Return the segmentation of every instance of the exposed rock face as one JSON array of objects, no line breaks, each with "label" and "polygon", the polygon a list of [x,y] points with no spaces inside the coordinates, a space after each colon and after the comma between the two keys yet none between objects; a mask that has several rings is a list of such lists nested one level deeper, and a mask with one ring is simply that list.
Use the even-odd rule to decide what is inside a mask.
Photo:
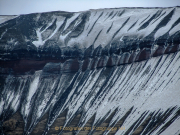
[{"label": "exposed rock face", "polygon": [[[122,134],[127,135],[131,134],[135,135],[144,134],[179,134],[180,117],[180,77],[180,7],[173,7],[171,8],[130,8],[108,9],[91,10],[77,13],[59,12],[41,13],[15,16],[0,24],[0,132],[3,134],[22,134],[26,135],[31,134],[80,134]],[[69,127],[81,127],[81,130],[60,130],[60,126]],[[117,130],[120,126],[124,129]],[[88,126],[88,130],[83,129]]]}]

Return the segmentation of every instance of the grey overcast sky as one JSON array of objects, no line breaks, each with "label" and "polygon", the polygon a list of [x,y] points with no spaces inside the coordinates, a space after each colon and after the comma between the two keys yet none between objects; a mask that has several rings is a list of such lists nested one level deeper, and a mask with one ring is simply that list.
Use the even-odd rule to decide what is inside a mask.
[{"label": "grey overcast sky", "polygon": [[67,11],[71,12],[84,11],[89,9],[108,8],[128,7],[165,7],[180,6],[180,0],[0,0],[0,15],[12,15],[25,14],[39,12],[58,11]]}]

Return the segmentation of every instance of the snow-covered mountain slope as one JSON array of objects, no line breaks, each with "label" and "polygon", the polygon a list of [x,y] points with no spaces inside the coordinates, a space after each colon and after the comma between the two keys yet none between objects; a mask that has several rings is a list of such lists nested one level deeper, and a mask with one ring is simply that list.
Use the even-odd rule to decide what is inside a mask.
[{"label": "snow-covered mountain slope", "polygon": [[[54,131],[54,123],[58,123],[58,117],[67,112],[62,126],[67,127],[86,127],[88,122],[93,118],[91,125],[91,130],[88,130],[87,134],[99,134],[98,129],[107,120],[109,121],[106,127],[124,127],[123,130],[114,131],[116,135],[145,135],[149,134],[156,135],[179,135],[180,131],[180,62],[180,7],[172,7],[170,8],[129,8],[107,9],[90,10],[76,13],[60,12],[41,13],[24,15],[17,16],[17,17],[0,24],[0,120],[0,132],[6,134],[7,129],[5,123],[18,112],[22,118],[24,123],[23,130],[23,135],[34,134],[62,134],[62,131],[58,130]],[[45,123],[41,133],[34,133],[38,124]],[[74,130],[67,133],[82,134],[81,131]],[[73,119],[80,115],[80,119],[76,120],[76,124],[72,124]],[[102,134],[111,134],[111,130],[104,130]],[[42,122],[46,116],[46,120]],[[95,127],[96,131],[92,128]]]},{"label": "snow-covered mountain slope", "polygon": [[[173,7],[169,8],[130,8],[108,9],[91,10],[77,13],[60,12],[40,13],[24,15],[21,15],[15,18],[0,24],[0,54],[1,64],[6,66],[3,68],[13,68],[14,71],[30,71],[29,65],[34,68],[34,70],[42,69],[44,65],[49,61],[43,61],[44,60],[48,60],[54,62],[63,62],[68,59],[74,58],[83,59],[91,57],[112,56],[116,55],[121,57],[121,61],[115,61],[120,64],[118,65],[140,61],[165,54],[172,53],[179,51],[180,35],[180,7]],[[7,61],[16,60],[21,60],[20,65],[14,66],[16,64],[9,64]],[[42,61],[42,63],[33,65],[34,60]],[[22,65],[27,65],[22,70]]]},{"label": "snow-covered mountain slope", "polygon": [[[68,66],[60,63],[56,64],[51,63],[44,67],[43,71],[36,71],[34,75],[24,75],[18,76],[10,75],[6,77],[1,76],[1,84],[4,79],[4,86],[1,90],[0,111],[1,109],[0,116],[2,122],[11,117],[16,111],[20,112],[25,123],[24,133],[27,134],[31,133],[33,129],[47,111],[49,113],[48,120],[43,134],[47,134],[49,129],[60,114],[67,110],[66,120],[63,126],[68,127],[72,120],[79,114],[81,114],[81,118],[76,126],[80,127],[84,127],[87,121],[95,114],[95,118],[91,126],[99,127],[116,109],[116,112],[107,127],[114,127],[119,120],[123,121],[120,126],[125,127],[125,130],[118,130],[115,135],[126,134],[143,134],[141,135],[150,134],[156,135],[160,134],[164,135],[169,134],[174,135],[180,133],[179,123],[180,125],[180,97],[180,52],[173,54],[169,54],[157,57],[147,60],[130,64],[106,68],[107,67],[90,70],[74,72],[65,72],[59,69]],[[108,133],[108,129],[104,134]]]},{"label": "snow-covered mountain slope", "polygon": [[69,57],[74,56],[73,52],[69,54],[65,50],[67,49],[73,51],[75,48],[76,52],[79,48],[83,56],[85,50],[91,46],[94,49],[101,47],[106,50],[113,49],[112,53],[120,53],[113,50],[114,49],[119,49],[124,52],[134,50],[145,48],[150,48],[155,45],[162,46],[174,45],[179,44],[180,20],[180,7],[174,7],[170,8],[130,8],[108,9],[91,10],[83,12],[74,13],[62,12],[38,13],[37,14],[21,15],[16,18],[0,24],[0,40],[1,50],[13,51],[21,49],[28,51],[38,50],[41,56],[41,51],[45,51],[52,46],[56,48],[53,52],[58,51],[57,50],[61,51],[60,56]]}]

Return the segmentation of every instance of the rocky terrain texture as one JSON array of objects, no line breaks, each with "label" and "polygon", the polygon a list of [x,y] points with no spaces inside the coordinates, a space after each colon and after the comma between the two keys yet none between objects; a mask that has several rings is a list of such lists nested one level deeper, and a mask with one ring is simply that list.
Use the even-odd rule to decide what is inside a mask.
[{"label": "rocky terrain texture", "polygon": [[[131,135],[144,135],[151,134],[156,135],[160,134],[165,135],[171,134],[176,135],[180,134],[180,63],[180,7],[171,7],[167,8],[130,8],[100,9],[74,13],[61,11],[13,16],[0,16],[0,27],[0,134],[34,135],[45,134],[80,134],[97,135],[102,134]],[[61,127],[74,127],[73,130],[61,130]],[[75,127],[82,127],[76,131]]]}]

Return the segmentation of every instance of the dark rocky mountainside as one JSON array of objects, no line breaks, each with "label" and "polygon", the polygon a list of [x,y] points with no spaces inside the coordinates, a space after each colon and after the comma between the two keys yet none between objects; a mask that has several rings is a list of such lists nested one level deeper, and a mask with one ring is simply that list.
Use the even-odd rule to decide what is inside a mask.
[{"label": "dark rocky mountainside", "polygon": [[13,16],[1,16],[0,19],[0,134],[5,135],[19,135],[62,134],[67,135],[71,134],[88,135],[110,134],[123,135],[180,135],[180,129],[180,50],[180,7],[170,7],[168,8],[129,8],[101,9],[70,13],[61,11]]}]

